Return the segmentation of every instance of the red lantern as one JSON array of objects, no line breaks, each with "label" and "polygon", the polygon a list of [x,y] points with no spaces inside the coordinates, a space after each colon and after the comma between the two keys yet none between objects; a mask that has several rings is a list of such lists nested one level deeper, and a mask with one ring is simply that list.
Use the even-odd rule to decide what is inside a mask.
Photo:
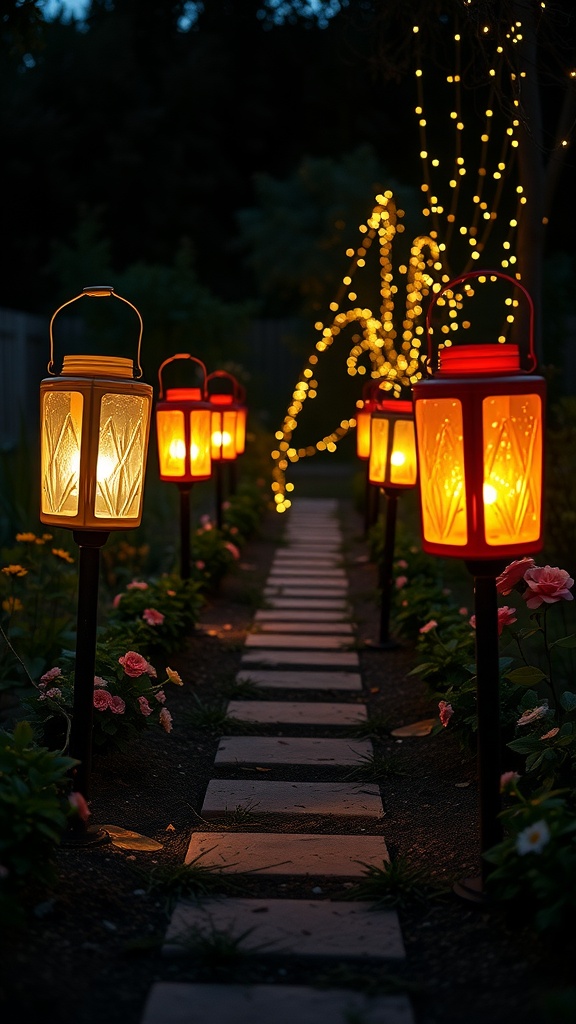
[{"label": "red lantern", "polygon": [[536,364],[533,339],[534,307],[529,293],[517,280],[497,271],[477,271],[465,274],[444,286],[431,300],[426,318],[431,364],[430,320],[432,309],[439,296],[471,278],[503,278],[522,291],[529,305],[530,321],[528,367],[521,367],[518,345],[490,343],[449,347],[442,349],[434,378],[416,382],[413,387],[420,487],[420,509],[424,551],[471,560],[507,560],[542,549],[543,423],[546,384],[543,377],[532,374]]},{"label": "red lantern", "polygon": [[[206,394],[206,369],[202,361],[186,353],[179,353],[165,360],[159,368],[159,399],[156,405],[156,424],[160,478],[165,481],[188,484],[209,479],[211,475],[211,407]],[[162,372],[167,365],[178,359],[190,360],[202,367],[203,381],[201,387],[179,387],[168,389],[164,395]]]},{"label": "red lantern", "polygon": [[358,401],[355,415],[356,423],[356,452],[359,459],[366,460],[370,458],[370,440],[371,415],[377,404],[380,388],[377,380],[371,380],[364,386],[362,399]]},{"label": "red lantern", "polygon": [[[239,453],[238,442],[242,445],[244,451],[245,430],[242,429],[242,418],[239,426],[239,416],[244,414],[245,408],[240,401],[241,393],[240,385],[234,376],[226,371],[217,370],[207,376],[207,390],[211,411],[211,459],[216,462],[233,462]],[[230,390],[222,391],[211,389],[211,385],[217,380],[224,382]]]},{"label": "red lantern", "polygon": [[415,487],[417,479],[417,460],[414,421],[413,401],[400,399],[383,399],[375,405],[370,417],[369,482],[385,489],[392,487],[402,489]]}]

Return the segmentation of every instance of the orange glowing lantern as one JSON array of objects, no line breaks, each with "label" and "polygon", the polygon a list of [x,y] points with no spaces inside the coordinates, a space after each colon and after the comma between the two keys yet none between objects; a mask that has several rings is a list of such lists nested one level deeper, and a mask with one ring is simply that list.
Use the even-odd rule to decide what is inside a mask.
[{"label": "orange glowing lantern", "polygon": [[530,320],[528,366],[522,368],[518,345],[489,343],[447,347],[441,350],[434,378],[415,382],[413,389],[420,484],[420,507],[423,547],[427,552],[475,561],[513,558],[542,549],[543,423],[546,384],[543,377],[532,374],[536,364],[533,340],[534,307],[529,293],[517,280],[497,271],[478,271],[465,274],[444,286],[431,300],[428,312],[429,362],[431,366],[430,317],[435,301],[445,292],[474,277],[503,278],[522,291],[530,307]]},{"label": "orange glowing lantern", "polygon": [[[70,529],[103,532],[137,527],[141,521],[146,462],[153,393],[152,387],[134,378],[133,360],[114,356],[70,355],[64,357],[61,376],[52,376],[42,381],[40,387],[41,421],[41,522]],[[140,325],[137,361],[138,379],[141,375],[140,352],[143,326],[139,311],[127,300],[116,294],[111,286],[86,287],[83,292],[59,307],[50,320],[50,359],[47,372],[53,373],[54,359],[53,326],[56,317],[61,310],[82,297],[113,296],[131,307],[138,317]]]},{"label": "orange glowing lantern", "polygon": [[[239,424],[240,396],[240,387],[235,377],[226,371],[217,370],[207,376],[207,390],[211,411],[211,459],[216,462],[233,462],[239,453],[238,442],[244,447],[245,432]],[[230,389],[225,391],[216,390],[212,387],[215,381],[222,381]]]},{"label": "orange glowing lantern", "polygon": [[362,399],[357,402],[357,406],[355,414],[356,426],[356,451],[357,457],[363,460],[368,460],[370,456],[371,432],[371,415],[377,404],[378,395],[380,390],[377,381],[371,380],[364,386]]},{"label": "orange glowing lantern", "polygon": [[392,487],[402,489],[414,487],[417,479],[417,461],[413,406],[412,401],[399,399],[383,399],[375,405],[370,417],[369,482],[385,489]]},{"label": "orange glowing lantern", "polygon": [[[211,420],[212,410],[206,394],[206,368],[201,360],[186,353],[178,353],[164,361],[159,368],[158,374],[160,388],[158,401],[156,405],[156,425],[160,478],[165,481],[188,484],[209,479],[211,475]],[[201,368],[203,376],[201,387],[182,387],[170,388],[164,393],[162,372],[168,364],[184,358],[195,363]]]}]

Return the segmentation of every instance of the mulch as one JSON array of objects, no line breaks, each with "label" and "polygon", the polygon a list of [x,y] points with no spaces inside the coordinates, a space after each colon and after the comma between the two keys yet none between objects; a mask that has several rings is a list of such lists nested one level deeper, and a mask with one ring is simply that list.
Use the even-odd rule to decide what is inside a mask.
[{"label": "mulch", "polygon": [[[96,755],[92,768],[92,811],[97,826],[115,825],[156,841],[160,848],[147,852],[105,843],[79,848],[61,845],[57,854],[58,881],[38,904],[31,899],[29,925],[21,932],[3,935],[1,942],[0,1004],[3,1024],[102,1024],[140,1024],[146,998],[154,981],[202,981],[304,984],[354,988],[372,992],[409,992],[417,1024],[562,1024],[574,1018],[561,1002],[573,979],[573,951],[551,952],[536,936],[493,909],[460,900],[451,889],[454,882],[479,873],[478,799],[475,755],[462,750],[450,733],[400,739],[389,735],[374,740],[375,754],[388,762],[389,771],[381,782],[385,818],[367,829],[383,834],[392,858],[402,857],[425,871],[442,892],[413,893],[398,909],[407,956],[405,963],[343,962],[254,955],[226,964],[198,956],[169,959],[159,951],[171,912],[168,894],[150,884],[160,871],[183,864],[192,830],[218,830],[222,823],[202,821],[200,812],[207,783],[213,776],[248,777],[240,768],[235,775],[213,766],[220,733],[194,726],[189,720],[196,703],[224,702],[238,671],[242,648],[281,533],[282,518],[270,512],[259,533],[243,550],[240,564],[207,601],[196,629],[169,664],[181,673],[186,687],[168,691],[174,728],[170,736],[152,729],[125,754]],[[385,714],[393,729],[435,716],[436,710],[422,683],[407,674],[415,658],[408,646],[386,651],[360,646],[363,697],[370,714]],[[359,641],[377,638],[379,615],[376,566],[368,560],[362,522],[349,503],[342,503],[342,522],[347,538],[346,558]],[[321,878],[246,878],[241,879],[243,896],[308,898],[320,887],[323,898],[344,899],[350,892],[350,881]],[[360,831],[367,822],[307,820],[306,831]],[[336,769],[306,769],[307,780],[341,780]],[[275,827],[255,820],[227,826],[238,831]],[[266,778],[297,778],[292,770],[275,768]],[[313,699],[358,700],[358,696],[333,692]],[[287,831],[303,829],[301,820],[276,824]],[[290,728],[291,735],[306,735],[306,727]],[[301,695],[281,692],[284,699],[302,699]]]}]

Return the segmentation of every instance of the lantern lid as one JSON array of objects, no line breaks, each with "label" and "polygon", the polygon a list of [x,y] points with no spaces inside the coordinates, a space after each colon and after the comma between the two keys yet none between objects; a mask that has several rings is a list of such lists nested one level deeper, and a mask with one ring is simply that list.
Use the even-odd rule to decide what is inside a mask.
[{"label": "lantern lid", "polygon": [[133,360],[120,357],[89,355],[66,355],[63,360],[62,375],[67,376],[133,378]]},{"label": "lantern lid", "polygon": [[413,414],[413,404],[411,400],[391,399],[385,399],[377,403],[376,411],[394,414]]},{"label": "lantern lid", "polygon": [[516,344],[489,344],[461,345],[442,349],[439,354],[439,374],[444,375],[508,374],[512,372],[517,373],[521,371],[519,348]]},{"label": "lantern lid", "polygon": [[210,402],[215,405],[232,405],[234,400],[234,395],[227,393],[217,393],[209,395]]},{"label": "lantern lid", "polygon": [[171,388],[166,390],[166,401],[202,401],[202,392],[200,388],[196,387],[178,387],[176,388]]}]

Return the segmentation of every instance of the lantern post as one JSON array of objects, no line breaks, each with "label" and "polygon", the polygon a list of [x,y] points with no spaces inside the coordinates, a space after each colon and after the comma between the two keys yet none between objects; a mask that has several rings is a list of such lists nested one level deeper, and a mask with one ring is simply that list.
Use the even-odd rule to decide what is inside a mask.
[{"label": "lantern post", "polygon": [[[499,271],[479,270],[459,276],[434,295],[427,312],[428,356],[431,377],[414,383],[413,389],[420,484],[420,512],[423,549],[429,553],[463,559],[474,580],[476,643],[477,742],[481,869],[479,877],[463,880],[454,887],[458,896],[481,903],[486,899],[485,882],[490,869],[484,854],[501,839],[499,671],[499,652],[496,578],[510,561],[542,549],[543,421],[546,385],[544,378],[535,374],[534,333],[534,308],[530,294],[518,280]],[[501,278],[521,291],[528,304],[530,316],[528,351],[522,360],[518,346],[510,343],[486,343],[445,347],[433,361],[431,347],[431,313],[437,299],[450,288],[451,292],[476,277],[484,284]]]},{"label": "lantern post", "polygon": [[[211,454],[211,410],[206,391],[206,368],[201,360],[187,353],[178,353],[164,361],[159,368],[159,396],[155,411],[160,480],[175,482],[179,488],[180,506],[180,575],[183,580],[190,578],[190,496],[193,483],[210,479],[212,471]],[[177,387],[164,390],[162,371],[175,360],[187,360],[196,363],[201,369],[203,375],[201,387]]]},{"label": "lantern post", "polygon": [[[50,360],[47,368],[50,375],[40,385],[41,458],[41,497],[40,520],[47,525],[70,529],[79,548],[77,623],[73,707],[68,754],[79,762],[72,770],[73,787],[89,800],[92,749],[92,730],[100,550],[113,530],[137,528],[141,521],[153,388],[139,380],[142,375],[140,356],[143,325],[138,309],[107,286],[90,286],[58,308],[50,320]],[[53,322],[60,311],[83,297],[115,297],[135,311],[140,323],[135,376],[133,360],[113,356],[65,355],[60,376],[54,374]],[[87,826],[78,815],[63,840],[76,846],[107,840],[105,831]]]},{"label": "lantern post", "polygon": [[[207,392],[212,411],[211,422],[211,458],[215,466],[216,510],[216,524],[218,529],[222,529],[223,523],[224,488],[223,467],[225,463],[229,466],[233,465],[239,453],[238,444],[244,451],[245,435],[245,408],[241,400],[241,389],[239,383],[230,372],[222,370],[215,370],[207,376]],[[223,383],[228,390],[216,390],[214,386],[215,382]]]},{"label": "lantern post", "polygon": [[368,483],[384,492],[386,503],[384,545],[379,565],[380,605],[380,625],[378,646],[382,649],[395,649],[399,643],[391,636],[389,625],[394,580],[393,567],[398,499],[403,490],[414,488],[417,481],[417,462],[413,407],[411,399],[384,399],[376,399],[370,417],[370,449],[368,467]]}]

